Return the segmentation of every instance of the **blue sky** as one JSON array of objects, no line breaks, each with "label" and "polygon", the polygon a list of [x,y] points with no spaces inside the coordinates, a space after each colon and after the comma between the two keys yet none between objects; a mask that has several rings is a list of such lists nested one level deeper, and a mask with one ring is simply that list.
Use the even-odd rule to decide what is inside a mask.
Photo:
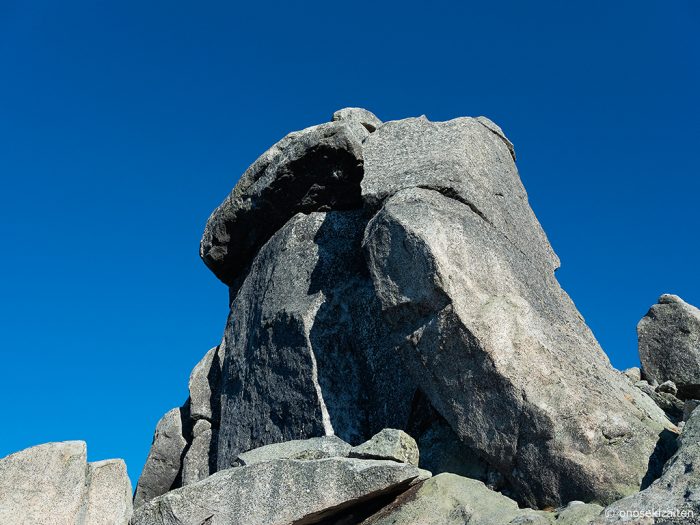
[{"label": "blue sky", "polygon": [[433,120],[484,114],[501,125],[516,147],[519,168],[534,208],[563,264],[557,276],[587,320],[615,366],[622,368],[637,364],[635,324],[661,293],[672,292],[700,305],[698,144],[700,140],[698,29],[700,10],[694,1],[538,2],[298,2],[237,4],[233,2],[65,2],[0,0],[0,240],[0,395],[6,408],[0,440],[0,456],[41,442],[86,439],[91,460],[124,457],[134,483],[145,461],[156,421],[167,410],[185,401],[188,373],[203,354],[220,340],[227,313],[226,290],[198,259],[198,242],[207,217],[253,160],[287,132],[328,120],[333,111],[344,106],[365,106],[385,120],[425,114]]}]

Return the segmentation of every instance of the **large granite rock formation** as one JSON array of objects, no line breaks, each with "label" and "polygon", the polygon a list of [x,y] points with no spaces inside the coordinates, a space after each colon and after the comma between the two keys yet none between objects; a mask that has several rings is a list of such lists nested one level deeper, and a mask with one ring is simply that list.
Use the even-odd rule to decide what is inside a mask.
[{"label": "large granite rock formation", "polygon": [[673,381],[678,388],[678,396],[682,398],[700,398],[700,310],[674,295],[664,294],[640,321],[637,327],[640,358],[644,375],[650,382],[662,383],[668,380]]},{"label": "large granite rock formation", "polygon": [[50,443],[29,448],[0,459],[0,524],[41,525],[127,525],[132,512],[131,487],[124,462],[120,460],[110,460],[88,463],[86,444],[81,441]]},{"label": "large granite rock formation", "polygon": [[[221,343],[206,354],[190,374],[188,399],[160,419],[134,498],[132,525],[333,524],[514,524],[666,523],[665,518],[637,520],[641,512],[670,511],[700,521],[700,497],[697,460],[700,450],[700,401],[686,398],[700,392],[700,312],[675,296],[663,296],[638,325],[643,370],[614,371],[578,311],[554,277],[560,263],[531,209],[516,168],[514,147],[497,125],[483,117],[431,122],[423,117],[384,123],[362,108],[346,108],[334,113],[332,122],[292,133],[264,153],[243,175],[233,191],[209,218],[200,247],[205,264],[229,287],[229,315]],[[38,446],[0,460],[0,524],[126,524],[132,512],[129,483],[123,462],[87,463],[83,442]]]},{"label": "large granite rock formation", "polygon": [[[423,117],[383,123],[366,110],[350,108],[334,113],[333,122],[292,133],[267,151],[249,168],[228,197],[209,218],[201,244],[202,259],[229,288],[231,313],[217,355],[220,363],[205,374],[220,393],[220,399],[205,393],[210,411],[197,409],[192,386],[182,426],[184,466],[160,485],[174,489],[203,474],[235,467],[245,451],[273,443],[334,435],[355,446],[387,427],[410,432],[421,448],[421,464],[472,476],[526,504],[542,507],[578,500],[608,503],[632,493],[657,476],[677,429],[658,406],[611,366],[578,311],[553,276],[559,262],[528,203],[515,166],[513,146],[498,126],[483,117],[433,123]],[[203,443],[193,436],[197,417],[210,422],[212,429],[200,427]],[[187,467],[188,454],[201,466],[208,458],[208,470]]]}]

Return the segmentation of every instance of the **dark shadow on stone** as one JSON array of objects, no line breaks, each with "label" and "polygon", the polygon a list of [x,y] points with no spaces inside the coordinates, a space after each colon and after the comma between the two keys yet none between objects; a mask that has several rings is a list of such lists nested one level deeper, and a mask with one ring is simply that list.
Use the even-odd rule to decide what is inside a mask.
[{"label": "dark shadow on stone", "polygon": [[309,213],[314,211],[345,210],[357,209],[362,206],[360,183],[364,174],[363,163],[347,150],[340,147],[333,147],[332,142],[322,141],[308,149],[302,156],[279,167],[274,180],[255,197],[249,210],[239,210],[234,218],[224,221],[227,242],[219,247],[226,251],[223,260],[214,260],[207,253],[203,255],[204,263],[227,285],[233,284],[240,273],[250,262],[261,247],[296,213]]},{"label": "dark shadow on stone", "polygon": [[649,459],[648,467],[639,490],[643,490],[650,486],[653,482],[661,476],[664,466],[668,460],[678,450],[677,434],[665,429],[659,434],[659,438],[653,451]]},{"label": "dark shadow on stone", "polygon": [[191,401],[189,396],[184,405],[179,410],[182,428],[182,435],[186,442],[186,445],[183,449],[180,456],[180,468],[178,473],[169,490],[173,490],[182,487],[182,477],[184,461],[185,457],[191,446],[193,439],[193,434],[194,422],[191,417]]},{"label": "dark shadow on stone", "polygon": [[396,358],[389,331],[381,313],[381,305],[376,295],[366,264],[361,245],[368,218],[363,210],[327,213],[325,218],[314,239],[318,249],[318,260],[310,279],[309,294],[322,293],[325,299],[316,314],[310,334],[310,340],[316,359],[319,382],[335,434],[355,446],[386,427],[405,428],[410,410],[411,396],[414,390]]}]

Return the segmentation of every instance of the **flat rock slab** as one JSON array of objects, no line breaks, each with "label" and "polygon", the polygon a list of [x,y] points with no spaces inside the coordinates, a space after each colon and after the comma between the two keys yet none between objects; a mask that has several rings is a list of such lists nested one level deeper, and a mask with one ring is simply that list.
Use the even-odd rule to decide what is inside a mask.
[{"label": "flat rock slab", "polygon": [[678,389],[678,396],[684,399],[700,397],[700,311],[677,296],[665,293],[659,300],[639,322],[637,328],[640,358],[644,375],[649,382],[663,383],[670,380],[674,382]]},{"label": "flat rock slab", "polygon": [[88,464],[86,444],[81,441],[55,442],[29,448],[0,459],[0,524],[44,525],[127,525],[132,512],[131,487],[124,462],[120,460],[108,460]]},{"label": "flat rock slab", "polygon": [[237,461],[240,466],[249,465],[278,459],[311,460],[335,457],[347,457],[350,451],[351,446],[336,436],[325,436],[303,440],[295,440],[263,446],[238,455]]},{"label": "flat rock slab", "polygon": [[429,477],[429,473],[412,466],[389,461],[379,461],[342,458],[332,458],[311,461],[277,460],[221,471],[200,482],[182,488],[155,499],[135,511],[131,525],[267,525],[312,524],[383,495],[402,492],[413,482]]}]

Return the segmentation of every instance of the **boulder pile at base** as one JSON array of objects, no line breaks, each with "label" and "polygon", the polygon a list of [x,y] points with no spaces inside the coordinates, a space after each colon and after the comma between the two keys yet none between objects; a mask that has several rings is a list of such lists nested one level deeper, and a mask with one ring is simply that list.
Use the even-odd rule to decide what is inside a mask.
[{"label": "boulder pile at base", "polygon": [[132,525],[375,524],[441,525],[482,524],[700,523],[699,460],[700,412],[694,411],[700,392],[700,312],[677,297],[665,294],[638,325],[641,368],[616,372],[555,275],[560,262],[534,214],[516,168],[514,147],[499,126],[483,116],[434,123],[423,117],[384,122],[360,107],[337,111],[329,122],[291,133],[258,157],[207,221],[199,250],[204,263],[228,288],[230,313],[219,344],[207,352],[191,373],[187,400],[161,417],[133,499]]}]

